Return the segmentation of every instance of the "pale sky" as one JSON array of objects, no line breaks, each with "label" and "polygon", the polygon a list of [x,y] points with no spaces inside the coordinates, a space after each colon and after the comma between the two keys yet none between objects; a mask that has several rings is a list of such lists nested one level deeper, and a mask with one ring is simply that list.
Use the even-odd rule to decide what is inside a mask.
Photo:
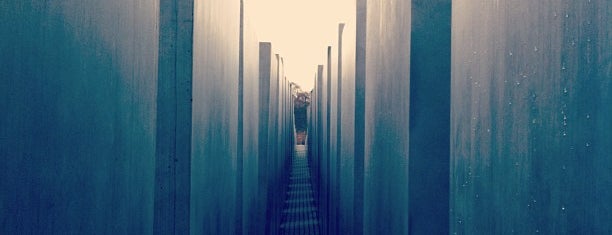
[{"label": "pale sky", "polygon": [[273,50],[284,58],[285,72],[287,79],[300,85],[304,91],[309,91],[313,88],[314,76],[318,64],[325,64],[327,47],[337,43],[338,23],[344,23],[355,11],[355,5],[354,0],[253,0],[257,12],[255,20],[259,41],[271,41]]}]

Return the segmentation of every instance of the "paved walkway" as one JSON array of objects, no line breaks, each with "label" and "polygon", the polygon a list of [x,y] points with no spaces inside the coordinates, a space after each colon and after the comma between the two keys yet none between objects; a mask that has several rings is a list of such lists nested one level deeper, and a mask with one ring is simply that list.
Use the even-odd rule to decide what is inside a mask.
[{"label": "paved walkway", "polygon": [[317,215],[317,211],[314,199],[314,193],[311,181],[307,158],[307,151],[305,145],[297,145],[293,157],[290,177],[285,204],[283,210],[283,216],[281,228],[281,234],[288,235],[298,234],[311,235],[316,235],[320,234],[319,229],[319,223]]}]

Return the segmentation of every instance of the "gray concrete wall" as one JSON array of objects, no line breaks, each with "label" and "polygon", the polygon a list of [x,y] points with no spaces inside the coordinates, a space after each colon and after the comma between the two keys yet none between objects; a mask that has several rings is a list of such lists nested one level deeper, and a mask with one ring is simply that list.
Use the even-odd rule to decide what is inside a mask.
[{"label": "gray concrete wall", "polygon": [[329,178],[327,174],[327,140],[327,123],[326,125],[327,117],[326,113],[327,109],[327,104],[326,99],[327,93],[326,89],[327,85],[326,76],[326,65],[321,64],[317,66],[316,74],[317,104],[317,121],[316,125],[317,131],[316,163],[314,169],[317,175],[316,183],[317,199],[316,198],[319,212],[320,228],[322,232],[327,231],[327,205],[328,201],[327,196],[328,183]]},{"label": "gray concrete wall", "polygon": [[410,71],[410,43],[411,1],[403,1],[392,4],[385,2],[368,1],[366,10],[365,77],[365,128],[363,200],[363,230],[365,234],[408,234],[408,203],[408,169],[409,131]]},{"label": "gray concrete wall", "polygon": [[192,145],[191,202],[191,234],[235,234],[235,213],[237,165],[237,136],[239,49],[239,25],[240,1],[196,0],[194,4],[193,51],[193,129],[191,141]]},{"label": "gray concrete wall", "polygon": [[158,23],[158,5],[156,1],[129,0],[103,1],[84,0],[40,1],[17,1],[10,0],[0,2],[0,108],[0,157],[3,162],[0,166],[0,234],[151,234],[153,229],[153,204],[155,157]]},{"label": "gray concrete wall", "polygon": [[271,79],[275,70],[273,64],[276,61],[273,58],[271,43],[266,42],[259,44],[259,99],[259,131],[258,136],[259,142],[258,146],[260,158],[258,160],[259,175],[258,177],[260,182],[259,195],[259,200],[260,208],[264,208],[263,216],[258,218],[259,225],[258,230],[266,232],[266,220],[269,216],[268,200],[269,196],[268,190],[269,186],[269,166],[271,161],[269,155],[269,141],[268,134],[270,127],[269,128],[270,108],[270,87]]},{"label": "gray concrete wall", "polygon": [[323,94],[324,101],[323,103],[324,109],[323,116],[324,114],[323,129],[324,134],[323,141],[324,151],[322,156],[323,160],[322,174],[323,176],[322,180],[324,187],[322,191],[324,198],[321,202],[322,204],[321,213],[320,211],[322,222],[322,229],[328,233],[332,232],[332,214],[331,214],[333,205],[331,200],[332,194],[333,172],[332,174],[333,162],[332,152],[333,146],[332,140],[333,136],[332,134],[334,131],[332,121],[334,121],[332,111],[332,98],[333,91],[332,62],[332,46],[327,46],[326,55],[324,70],[325,74],[323,84],[324,89]]},{"label": "gray concrete wall", "polygon": [[280,225],[280,219],[278,213],[278,208],[275,207],[279,200],[277,192],[281,189],[278,183],[280,179],[277,177],[280,169],[278,169],[279,161],[279,145],[278,147],[279,137],[278,135],[280,126],[278,122],[279,118],[279,101],[280,103],[279,89],[281,70],[281,58],[279,54],[274,53],[272,57],[271,69],[273,71],[270,77],[269,107],[268,130],[268,152],[267,156],[269,160],[268,162],[269,184],[268,213],[266,221],[266,233],[271,234],[275,234]]},{"label": "gray concrete wall", "polygon": [[451,161],[451,233],[460,234],[610,234],[612,229],[611,217],[612,199],[612,159],[610,155],[612,143],[612,106],[611,53],[610,1],[576,1],[564,0],[551,2],[533,1],[453,1]]},{"label": "gray concrete wall", "polygon": [[338,140],[339,137],[338,132],[339,126],[338,119],[339,115],[338,102],[338,41],[336,40],[328,49],[328,64],[329,68],[328,70],[330,98],[329,100],[330,106],[329,121],[330,125],[329,130],[329,152],[328,156],[329,160],[329,195],[328,199],[329,203],[329,209],[328,213],[329,221],[329,231],[337,234],[338,226],[338,218],[339,209],[338,204],[339,200],[338,195],[339,191],[338,173],[339,169]]},{"label": "gray concrete wall", "polygon": [[355,100],[354,113],[355,111],[354,126],[354,169],[353,173],[354,181],[353,188],[354,186],[353,204],[354,216],[353,220],[354,226],[354,234],[359,235],[364,234],[363,227],[357,224],[363,224],[364,212],[363,208],[364,198],[364,183],[365,126],[365,108],[366,76],[366,40],[367,30],[366,26],[367,20],[367,0],[357,0],[356,2],[355,51]]},{"label": "gray concrete wall", "polygon": [[243,130],[242,134],[243,144],[242,151],[243,155],[242,209],[242,222],[243,234],[263,234],[263,224],[261,220],[265,217],[265,204],[260,204],[261,188],[265,184],[258,177],[261,172],[259,167],[262,156],[259,153],[259,149],[260,113],[259,86],[260,80],[259,73],[259,43],[255,30],[256,25],[251,22],[254,13],[255,6],[253,1],[243,1],[243,17],[244,21],[243,28],[243,58],[242,76],[243,82]]},{"label": "gray concrete wall", "polygon": [[338,103],[342,106],[339,107],[340,117],[339,125],[341,138],[338,149],[340,151],[339,188],[339,200],[338,204],[339,212],[339,234],[354,234],[353,230],[354,200],[354,134],[355,112],[355,32],[356,26],[354,18],[345,24],[342,30],[339,34],[339,40],[338,77],[340,90]]},{"label": "gray concrete wall", "polygon": [[189,233],[190,225],[191,162],[192,106],[193,17],[193,2],[188,0],[175,0],[173,1],[164,1],[159,7],[159,42],[157,102],[155,160],[154,224],[153,230],[155,234],[184,234]]},{"label": "gray concrete wall", "polygon": [[315,108],[316,118],[315,128],[316,130],[316,150],[314,154],[315,159],[312,168],[317,177],[314,181],[316,194],[316,199],[319,212],[320,228],[322,232],[327,230],[326,226],[327,212],[327,202],[328,204],[327,193],[328,187],[327,183],[329,179],[327,175],[327,153],[326,149],[327,145],[327,135],[326,131],[327,127],[326,123],[327,119],[327,115],[325,113],[327,110],[327,104],[325,100],[327,93],[326,89],[327,85],[326,76],[326,65],[320,64],[322,65],[317,65],[315,73],[315,98],[314,102],[316,102]]},{"label": "gray concrete wall", "polygon": [[451,0],[412,0],[411,36],[410,87],[410,149],[409,178],[410,192],[409,199],[410,214],[409,225],[411,234],[448,234],[449,195],[450,127],[450,79],[451,25]]}]

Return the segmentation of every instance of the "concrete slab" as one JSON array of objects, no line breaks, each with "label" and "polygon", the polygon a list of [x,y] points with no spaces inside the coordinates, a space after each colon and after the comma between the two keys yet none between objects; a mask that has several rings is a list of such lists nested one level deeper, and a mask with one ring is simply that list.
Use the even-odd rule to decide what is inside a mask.
[{"label": "concrete slab", "polygon": [[0,155],[3,161],[0,165],[0,202],[1,234],[151,234],[153,229],[153,203],[155,160],[158,23],[157,3],[153,1],[132,0],[100,1],[87,0],[83,1],[62,0],[49,2],[31,1],[1,1],[0,6],[0,77],[0,111]]},{"label": "concrete slab", "polygon": [[410,192],[409,199],[410,217],[409,221],[411,234],[448,234],[449,195],[450,127],[450,91],[451,29],[451,0],[412,0],[410,86],[410,150],[409,177]]},{"label": "concrete slab", "polygon": [[356,25],[354,17],[341,27],[339,34],[338,80],[339,86],[339,119],[340,117],[339,126],[340,138],[338,150],[340,152],[339,189],[339,228],[338,232],[341,234],[354,234],[353,230],[354,226],[354,195],[355,157],[354,153],[355,147],[355,85],[355,39]]},{"label": "concrete slab", "polygon": [[[391,4],[384,2],[368,1],[366,10],[365,57],[365,128],[363,174],[363,234],[408,234],[409,196],[408,168],[409,158],[409,113],[410,91],[410,61],[411,1],[402,1]],[[358,27],[363,27],[360,22],[358,17]]]},{"label": "concrete slab", "polygon": [[154,234],[175,234],[188,233],[190,229],[191,164],[192,112],[192,88],[193,76],[192,72],[193,50],[193,1],[164,1],[160,6],[160,19],[157,98],[157,126],[155,159],[154,230]]},{"label": "concrete slab", "polygon": [[608,234],[612,232],[611,214],[612,203],[611,176],[612,158],[606,157],[610,155],[612,118],[610,67],[611,59],[609,17],[610,1],[587,1],[581,2],[565,0],[552,2],[530,1],[509,2],[469,1],[453,1],[451,155],[451,233],[464,234],[485,233],[508,234]]},{"label": "concrete slab", "polygon": [[262,140],[259,134],[260,130],[260,114],[262,116],[259,96],[260,92],[268,91],[260,88],[259,63],[260,47],[256,32],[257,25],[251,20],[255,13],[255,1],[244,1],[243,2],[243,38],[242,45],[243,49],[242,60],[242,71],[243,112],[242,121],[243,125],[242,138],[243,142],[242,151],[242,166],[243,171],[242,176],[242,222],[243,234],[264,234],[265,230],[264,225],[266,207],[265,200],[261,200],[262,192],[265,192],[267,181],[263,181],[259,176],[262,172],[260,166],[264,158],[260,153],[259,145]]},{"label": "concrete slab", "polygon": [[235,205],[236,197],[237,160],[238,88],[240,7],[239,1],[203,0],[195,0],[194,5],[193,82],[193,123],[192,140],[191,213],[190,217],[191,223],[190,234],[234,234],[236,213]]}]

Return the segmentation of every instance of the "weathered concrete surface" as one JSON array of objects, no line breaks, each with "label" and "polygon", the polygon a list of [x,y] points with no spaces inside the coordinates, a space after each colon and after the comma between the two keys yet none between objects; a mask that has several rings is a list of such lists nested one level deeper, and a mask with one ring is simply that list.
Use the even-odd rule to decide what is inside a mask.
[{"label": "weathered concrete surface", "polygon": [[329,214],[330,192],[329,194],[330,186],[330,160],[329,156],[330,150],[330,107],[331,105],[330,100],[331,90],[330,86],[331,86],[328,74],[332,73],[327,69],[331,66],[329,62],[331,55],[331,48],[326,48],[325,65],[322,66],[322,71],[319,78],[322,80],[321,93],[320,100],[321,98],[321,106],[320,110],[321,114],[321,135],[320,139],[321,143],[320,156],[320,167],[319,171],[321,176],[320,181],[321,186],[320,191],[321,197],[319,202],[320,208],[320,212],[321,228],[324,234],[328,231],[329,221]]},{"label": "weathered concrete surface", "polygon": [[194,4],[193,47],[193,115],[192,145],[191,198],[190,234],[234,234],[236,226],[236,206],[237,158],[238,90],[240,6],[240,1],[209,0],[196,0]]},{"label": "weathered concrete surface", "polygon": [[270,78],[270,87],[269,98],[270,102],[269,106],[268,133],[268,154],[266,155],[269,159],[268,164],[269,183],[268,194],[268,213],[266,217],[266,234],[276,234],[277,230],[280,226],[280,218],[277,210],[282,207],[279,203],[278,192],[282,189],[279,184],[280,178],[278,164],[279,166],[279,135],[278,135],[280,127],[279,122],[279,104],[280,100],[279,91],[280,77],[282,73],[281,68],[281,58],[279,54],[274,54],[272,59],[273,61],[271,68],[274,72]]},{"label": "weathered concrete surface", "polygon": [[409,200],[408,166],[409,134],[410,68],[410,43],[411,1],[389,2],[368,1],[366,10],[365,77],[365,139],[363,170],[363,234],[408,234]]},{"label": "weathered concrete surface", "polygon": [[333,172],[333,158],[332,156],[333,144],[332,140],[335,133],[335,126],[331,123],[335,121],[332,113],[334,109],[332,108],[333,102],[333,87],[332,66],[332,47],[328,45],[327,49],[324,82],[324,104],[325,108],[324,115],[324,141],[323,145],[325,146],[324,152],[322,156],[324,160],[322,171],[324,187],[322,191],[325,197],[321,204],[322,208],[320,212],[322,223],[322,230],[327,233],[332,233],[332,214],[333,208],[332,200]]},{"label": "weathered concrete surface", "polygon": [[186,0],[163,1],[159,8],[160,21],[159,32],[158,81],[157,94],[155,172],[154,210],[153,233],[158,234],[189,234],[190,222],[191,164],[192,100],[193,23],[193,1]]},{"label": "weathered concrete surface", "polygon": [[262,204],[259,197],[266,195],[261,195],[261,190],[265,183],[259,178],[261,161],[262,155],[260,155],[258,146],[260,139],[259,133],[260,129],[260,105],[259,94],[260,90],[259,63],[259,42],[255,31],[256,26],[251,20],[254,14],[254,10],[255,6],[253,1],[243,1],[243,38],[242,45],[243,49],[242,64],[243,117],[242,118],[243,127],[242,136],[243,142],[242,153],[242,190],[242,234],[264,234],[265,206],[265,199]]},{"label": "weathered concrete surface", "polygon": [[451,234],[612,234],[612,199],[612,161],[610,157],[612,142],[612,106],[611,53],[610,1],[576,1],[565,0],[552,2],[532,1],[453,1],[451,163]]},{"label": "weathered concrete surface", "polygon": [[364,178],[365,120],[366,64],[366,39],[367,31],[366,27],[367,19],[367,0],[356,0],[355,51],[355,81],[354,85],[355,89],[354,95],[355,100],[354,113],[354,152],[353,150],[354,158],[353,185],[354,189],[353,202],[353,212],[354,216],[353,221],[353,231],[355,235],[363,235],[363,226],[357,224],[363,224],[364,212],[363,208],[364,198]]},{"label": "weathered concrete surface", "polygon": [[449,208],[449,190],[450,96],[451,8],[451,0],[412,0],[410,80],[410,153],[409,176],[410,194],[409,199],[410,217],[409,222],[410,234],[448,234]]},{"label": "weathered concrete surface", "polygon": [[327,177],[325,173],[326,162],[325,153],[326,148],[325,139],[326,135],[325,122],[326,118],[325,111],[325,84],[324,65],[318,65],[317,68],[315,90],[316,88],[316,101],[316,113],[317,117],[315,123],[316,132],[315,147],[316,152],[313,161],[313,169],[315,177],[314,182],[317,195],[317,200],[319,208],[321,224],[321,230],[326,232],[325,221],[325,214],[322,212],[326,211],[327,200],[325,191],[327,187],[326,183],[327,181]]},{"label": "weathered concrete surface", "polygon": [[340,145],[338,148],[340,160],[339,178],[339,200],[338,204],[339,210],[339,215],[338,234],[353,234],[354,200],[354,133],[355,111],[355,33],[356,26],[354,17],[340,28],[338,48],[339,52],[338,63],[339,99],[338,101],[340,106],[338,110],[340,114],[339,129],[341,140],[337,143]]},{"label": "weathered concrete surface", "polygon": [[262,231],[267,232],[266,222],[270,214],[268,206],[269,190],[269,175],[270,168],[269,141],[268,134],[270,127],[269,128],[270,110],[270,88],[271,80],[276,71],[275,66],[276,61],[273,57],[271,43],[265,42],[259,44],[259,129],[258,137],[259,141],[258,149],[260,158],[258,160],[259,166],[259,175],[258,177],[260,182],[259,195],[258,200],[259,198],[260,207],[265,209],[263,216],[259,218],[259,223],[258,231]]},{"label": "weathered concrete surface", "polygon": [[0,1],[0,121],[0,189],[0,234],[151,234],[153,226],[153,210],[157,60],[158,34],[158,5],[156,1],[132,0],[97,1],[90,0],[34,1]]},{"label": "weathered concrete surface", "polygon": [[329,211],[328,210],[329,223],[328,230],[330,234],[338,234],[339,212],[339,196],[338,198],[340,182],[339,181],[339,162],[338,141],[340,137],[338,131],[341,129],[338,120],[340,112],[338,108],[339,104],[338,99],[339,95],[338,78],[338,41],[334,41],[328,49],[328,71],[330,96],[330,106],[329,151],[328,157],[330,162],[329,169]]}]

